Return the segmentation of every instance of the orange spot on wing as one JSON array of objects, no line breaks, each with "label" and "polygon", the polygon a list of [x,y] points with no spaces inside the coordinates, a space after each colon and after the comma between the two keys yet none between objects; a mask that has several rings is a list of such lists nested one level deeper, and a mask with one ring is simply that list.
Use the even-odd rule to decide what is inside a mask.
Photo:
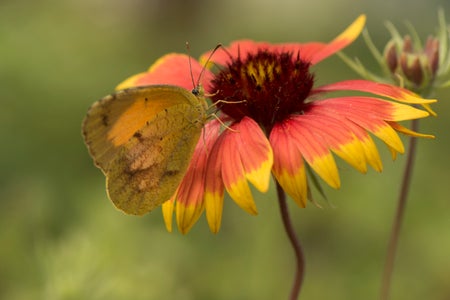
[{"label": "orange spot on wing", "polygon": [[108,133],[107,137],[115,146],[119,146],[125,144],[133,135],[137,131],[143,127],[149,120],[149,116],[155,115],[159,111],[163,108],[159,105],[147,106],[144,100],[136,101],[130,106],[119,116],[109,132]]}]

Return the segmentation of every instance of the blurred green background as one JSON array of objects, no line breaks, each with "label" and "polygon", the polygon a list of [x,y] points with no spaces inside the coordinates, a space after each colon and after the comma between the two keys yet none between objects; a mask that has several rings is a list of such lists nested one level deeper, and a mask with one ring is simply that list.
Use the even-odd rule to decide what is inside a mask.
[{"label": "blurred green background", "polygon": [[[450,20],[450,6],[447,0],[383,0],[377,1],[341,0],[296,1],[292,0],[164,1],[47,0],[37,1],[3,0],[0,4],[0,225],[0,299],[287,299],[294,271],[292,251],[283,230],[273,189],[267,195],[254,192],[260,215],[252,218],[227,199],[221,232],[217,235],[210,234],[204,216],[188,235],[166,232],[159,210],[143,217],[126,216],[114,209],[105,194],[103,174],[94,167],[81,138],[80,128],[83,117],[91,103],[112,91],[114,86],[128,76],[144,70],[158,57],[169,52],[186,52],[185,42],[190,41],[192,55],[196,56],[220,43],[226,44],[239,37],[275,42],[294,41],[330,41],[361,13],[368,14],[368,28],[380,49],[390,36],[382,23],[388,19],[403,30],[405,19],[412,22],[424,38],[437,28],[437,8],[442,7]],[[325,188],[333,207],[325,203],[323,210],[311,205],[303,210],[290,203],[291,212],[307,259],[306,274],[301,299],[377,299],[386,247],[405,159],[404,154],[393,163],[386,148],[381,147],[384,165],[382,175],[371,170],[364,176],[344,164],[340,164],[342,187],[340,192]],[[450,88],[436,93],[440,102],[434,106],[440,117],[422,120],[422,132],[436,134],[436,140],[421,140],[393,281],[393,299],[450,299],[450,204],[449,200]],[[322,63],[317,78],[322,83],[358,77],[340,60],[334,57]],[[360,38],[344,52],[372,63],[368,50]]]}]

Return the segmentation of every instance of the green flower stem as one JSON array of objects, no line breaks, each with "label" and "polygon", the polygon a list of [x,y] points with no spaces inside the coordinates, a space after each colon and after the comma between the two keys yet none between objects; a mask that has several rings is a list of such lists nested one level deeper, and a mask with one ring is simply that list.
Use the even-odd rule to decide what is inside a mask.
[{"label": "green flower stem", "polygon": [[291,291],[289,300],[294,300],[298,299],[303,280],[304,275],[304,271],[305,261],[303,251],[297,237],[290,218],[288,209],[286,201],[286,195],[284,191],[277,181],[275,180],[276,184],[278,200],[284,227],[293,249],[295,254],[296,264],[296,272],[293,285]]},{"label": "green flower stem", "polygon": [[[403,175],[403,178],[395,215],[392,227],[386,255],[385,263],[382,280],[381,293],[380,300],[388,300],[390,295],[390,289],[396,254],[397,247],[404,215],[413,170],[417,145],[417,138],[411,137],[409,142],[409,146],[406,163]],[[419,126],[419,119],[413,119],[411,125],[411,130],[418,132]]]}]

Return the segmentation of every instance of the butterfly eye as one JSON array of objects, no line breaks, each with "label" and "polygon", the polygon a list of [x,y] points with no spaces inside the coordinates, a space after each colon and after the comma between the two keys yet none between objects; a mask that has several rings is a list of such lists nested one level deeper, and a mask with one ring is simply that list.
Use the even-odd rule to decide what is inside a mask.
[{"label": "butterfly eye", "polygon": [[193,95],[198,96],[200,95],[200,92],[198,87],[196,87],[192,89],[191,92]]}]

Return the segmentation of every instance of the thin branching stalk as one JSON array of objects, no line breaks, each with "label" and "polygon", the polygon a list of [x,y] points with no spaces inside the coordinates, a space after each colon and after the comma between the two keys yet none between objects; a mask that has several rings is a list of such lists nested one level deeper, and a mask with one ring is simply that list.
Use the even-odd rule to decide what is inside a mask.
[{"label": "thin branching stalk", "polygon": [[[387,250],[382,280],[380,299],[383,300],[388,300],[390,296],[390,289],[395,260],[401,227],[403,220],[408,196],[409,188],[410,187],[414,164],[417,145],[417,138],[411,136],[409,143],[406,165],[405,166],[401,188],[399,195],[396,212],[394,218]],[[411,130],[418,132],[419,126],[419,119],[412,120]]]}]

